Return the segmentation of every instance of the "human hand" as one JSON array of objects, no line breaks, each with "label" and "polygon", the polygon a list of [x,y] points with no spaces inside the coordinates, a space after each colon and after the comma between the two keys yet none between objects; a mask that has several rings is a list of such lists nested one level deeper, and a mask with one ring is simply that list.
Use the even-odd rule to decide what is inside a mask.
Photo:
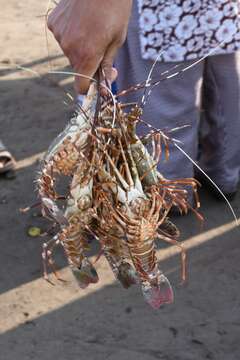
[{"label": "human hand", "polygon": [[[53,33],[64,53],[68,58],[75,71],[86,76],[93,77],[100,65],[108,82],[112,82],[117,75],[113,67],[113,61],[118,49],[125,41],[132,4],[132,0],[61,0],[54,10],[50,14],[48,18],[48,27]],[[76,91],[83,94],[87,92],[89,85],[89,80],[79,77],[76,80]]]}]

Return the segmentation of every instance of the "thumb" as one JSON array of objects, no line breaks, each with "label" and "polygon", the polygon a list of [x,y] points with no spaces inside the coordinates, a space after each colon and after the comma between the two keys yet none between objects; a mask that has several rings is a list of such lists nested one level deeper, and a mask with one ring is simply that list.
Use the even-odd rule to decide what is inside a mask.
[{"label": "thumb", "polygon": [[114,59],[116,55],[118,48],[113,43],[107,50],[102,60],[101,65],[102,72],[101,77],[102,75],[101,81],[105,83],[106,80],[109,86],[116,78],[117,76],[117,70],[113,68]]}]

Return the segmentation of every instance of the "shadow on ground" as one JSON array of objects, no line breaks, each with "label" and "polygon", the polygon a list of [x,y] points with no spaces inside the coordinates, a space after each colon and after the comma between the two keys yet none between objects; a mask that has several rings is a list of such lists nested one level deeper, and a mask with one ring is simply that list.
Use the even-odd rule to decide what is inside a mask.
[{"label": "shadow on ground", "polygon": [[[138,287],[125,292],[118,284],[114,283],[85,296],[79,291],[81,298],[72,301],[70,297],[61,304],[61,288],[56,288],[58,308],[48,310],[48,301],[42,304],[44,311],[33,318],[25,309],[23,316],[27,319],[8,330],[3,332],[0,339],[1,359],[11,360],[17,357],[24,360],[47,360],[52,358],[78,360],[88,359],[131,360],[139,359],[192,360],[212,359],[221,360],[238,360],[240,351],[239,338],[240,329],[239,308],[239,230],[233,230],[211,240],[189,251],[190,262],[189,287],[178,287],[179,271],[174,270],[179,264],[179,257],[173,257],[162,264],[163,270],[167,273],[175,288],[176,301],[173,305],[167,306],[158,311],[151,310],[144,302]],[[19,209],[36,201],[33,182],[38,165],[34,164],[18,171],[16,180],[0,179],[0,233],[1,245],[0,262],[1,266],[0,281],[0,292],[3,296],[12,290],[18,303],[1,304],[8,309],[12,323],[21,311],[21,306],[28,307],[27,297],[18,296],[18,288],[42,276],[41,255],[41,239],[27,237],[28,226],[38,226],[45,230],[46,225],[35,210],[25,215],[19,214]],[[64,98],[63,92],[46,77],[42,79],[29,79],[20,74],[18,80],[4,78],[1,82],[1,95],[0,102],[2,111],[0,115],[1,137],[18,160],[28,157],[45,150],[52,140],[64,126],[72,110],[71,106],[65,110],[62,102]],[[202,212],[205,218],[204,232],[233,220],[225,204],[218,202],[203,190],[201,194],[202,204]],[[199,233],[201,227],[192,214],[186,217],[177,217],[173,219],[182,231],[182,241]],[[39,284],[39,298],[36,302],[36,309],[41,302],[43,293],[48,294],[48,288]],[[60,268],[66,264],[62,256],[59,252],[56,257]],[[232,205],[239,216],[239,195]]]},{"label": "shadow on ground", "polygon": [[[240,251],[235,233],[228,233],[229,241],[228,245],[226,236],[215,239],[212,243],[202,247],[196,248],[191,251],[191,267],[190,280],[187,287],[178,287],[179,275],[176,271],[171,272],[171,264],[167,262],[163,264],[164,269],[175,288],[175,303],[162,308],[158,311],[152,310],[145,304],[138,287],[125,291],[116,282],[82,298],[64,305],[56,310],[47,313],[31,320],[31,313],[24,313],[25,319],[21,325],[1,335],[0,339],[1,353],[4,360],[12,360],[16,353],[21,360],[36,359],[50,360],[53,356],[59,360],[72,359],[112,359],[117,360],[130,359],[155,360],[153,359],[178,360],[198,359],[237,360],[239,355],[240,348],[239,341],[240,321],[239,316],[239,279],[235,265],[239,262]],[[57,288],[59,297],[61,297],[61,288]],[[179,260],[175,258],[174,265]],[[21,309],[21,304],[16,308]]]}]

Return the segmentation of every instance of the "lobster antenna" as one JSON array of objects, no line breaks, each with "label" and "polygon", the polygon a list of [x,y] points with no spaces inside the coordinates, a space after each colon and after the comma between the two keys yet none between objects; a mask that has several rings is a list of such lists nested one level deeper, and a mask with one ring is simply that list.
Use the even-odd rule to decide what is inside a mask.
[{"label": "lobster antenna", "polygon": [[226,202],[231,211],[234,218],[237,226],[239,225],[239,221],[238,220],[235,212],[229,201],[226,197],[222,191],[218,186],[206,173],[182,148],[174,141],[173,142],[174,146],[186,157],[191,161],[193,165],[197,167],[197,168],[211,183],[218,191],[224,199]]},{"label": "lobster antenna", "polygon": [[[141,82],[131,86],[128,88],[123,90],[118,93],[117,92],[117,97],[123,96],[127,94],[128,93],[139,90],[145,88],[147,88],[151,86],[151,83],[146,84],[147,80],[145,80]],[[183,65],[181,64],[177,64],[166,70],[164,72],[160,73],[160,77],[161,76],[165,75],[171,72],[177,68]],[[164,52],[163,50],[162,55]]]},{"label": "lobster antenna", "polygon": [[[194,67],[203,61],[209,56],[210,56],[214,53],[221,47],[222,47],[227,40],[227,38],[222,41],[214,48],[208,52],[209,53],[205,55],[188,66],[185,67],[174,73],[169,75],[164,78],[158,80],[152,83],[150,88],[146,97],[145,105],[147,100],[148,100],[151,93],[154,88],[155,87],[157,86],[163,81],[173,78],[186,71],[193,67]],[[236,32],[237,34],[237,31]]]},{"label": "lobster antenna", "polygon": [[145,99],[147,94],[147,87],[150,86],[152,78],[151,77],[153,72],[155,68],[157,63],[159,60],[161,56],[164,52],[164,50],[160,52],[152,65],[149,72],[146,82],[144,93],[142,97],[140,107],[143,107],[145,103]]},{"label": "lobster antenna", "polygon": [[41,78],[41,75],[36,71],[29,68],[26,68],[18,64],[13,64],[13,66],[19,69],[33,74],[40,78]]},{"label": "lobster antenna", "polygon": [[[31,69],[15,63],[12,63],[12,67],[27,72],[31,73],[41,79],[42,77],[42,75],[38,74],[40,73],[36,71]],[[65,91],[65,90],[58,86],[63,92],[66,97],[67,98],[73,102],[74,99],[70,93]],[[55,85],[56,87],[56,82],[52,80],[52,79],[48,77],[49,82]],[[67,104],[65,103],[67,102],[63,101],[64,104]],[[48,74],[50,73],[49,71]]]},{"label": "lobster antenna", "polygon": [[51,60],[50,59],[50,53],[49,42],[48,35],[47,24],[48,16],[52,9],[51,10],[50,5],[52,1],[50,0],[48,0],[48,2],[45,16],[44,30],[45,34],[45,38],[47,53],[49,69],[51,70],[53,69]]},{"label": "lobster antenna", "polygon": [[[171,72],[179,67],[184,66],[180,63],[175,65],[168,70],[165,71],[159,74],[162,76],[171,73],[171,74],[163,78],[156,80],[151,84],[151,81],[149,81],[149,77],[148,75],[148,79],[134,85],[118,93],[117,96],[122,96],[130,92],[139,90],[145,87],[145,88],[149,88],[150,86],[150,89],[146,97],[144,105],[148,99],[150,94],[151,94],[153,88],[158,85],[162,82],[169,79],[177,76],[181,73],[186,71],[195,66],[209,56],[216,52],[228,39],[227,38],[222,41],[214,48],[208,52],[209,53],[205,55],[188,66],[183,68],[176,72],[172,73]],[[161,50],[160,55],[161,55],[168,49],[166,49],[162,51]],[[156,66],[155,62],[157,61],[155,60],[153,65]],[[233,34],[234,36],[237,32],[237,31]]]},{"label": "lobster antenna", "polygon": [[[69,75],[81,77],[92,81],[96,83],[97,83],[97,80],[92,77],[82,74],[74,72],[66,71],[58,71],[52,70],[47,72],[49,73],[47,74],[54,74],[58,75],[62,74],[65,75]],[[115,96],[109,88],[108,86],[102,83],[101,86],[105,88],[108,92],[112,100],[113,104],[113,126],[114,126],[116,118],[116,98]],[[33,74],[40,78],[41,78],[41,76],[37,71],[27,68],[24,67],[18,64],[13,64],[13,66],[19,69]],[[67,93],[66,95],[69,97],[69,96]]]},{"label": "lobster antenna", "polygon": [[[194,62],[188,66],[183,68],[176,72],[169,75],[162,79],[160,79],[152,84],[150,84],[151,83],[151,79],[150,77],[156,65],[156,61],[158,61],[160,56],[162,55],[162,52],[159,54],[152,67],[151,68],[149,75],[146,81],[146,86],[144,96],[144,100],[146,101],[142,101],[142,104],[145,105],[149,98],[154,88],[155,87],[159,85],[162,81],[173,78],[197,65],[201,62],[205,60],[208,56],[210,56],[218,50],[227,40],[228,39],[225,39],[219,43],[214,49],[210,50],[210,52],[201,58]],[[172,140],[175,147],[177,147],[188,160],[192,162],[193,165],[197,167],[200,172],[209,180],[221,195],[226,202],[232,213],[237,225],[239,225],[239,223],[235,213],[229,201],[221,190],[217,185],[204,171],[191,157],[191,156],[186,153],[174,140]],[[150,89],[146,95],[146,90],[149,86],[150,85]],[[164,73],[160,74],[163,75]]]},{"label": "lobster antenna", "polygon": [[191,156],[178,145],[179,141],[175,139],[171,138],[168,137],[164,132],[159,129],[156,128],[147,122],[141,119],[139,119],[143,124],[149,128],[154,130],[155,132],[159,132],[166,140],[171,141],[176,148],[180,151],[181,151],[184,156],[195,166],[200,170],[200,171],[211,183],[219,192],[223,198],[226,202],[228,206],[231,211],[237,226],[239,225],[239,222],[237,218],[236,214],[233,209],[229,201],[221,190],[217,185],[204,171],[191,157]]},{"label": "lobster antenna", "polygon": [[[60,74],[71,75],[84,78],[92,81],[96,83],[97,83],[97,80],[92,77],[82,74],[74,72],[62,71],[50,71],[47,73],[52,74]],[[115,124],[116,116],[116,97],[109,88],[108,86],[103,83],[102,82],[101,86],[108,91],[109,94],[112,100],[113,104],[113,124]]]}]

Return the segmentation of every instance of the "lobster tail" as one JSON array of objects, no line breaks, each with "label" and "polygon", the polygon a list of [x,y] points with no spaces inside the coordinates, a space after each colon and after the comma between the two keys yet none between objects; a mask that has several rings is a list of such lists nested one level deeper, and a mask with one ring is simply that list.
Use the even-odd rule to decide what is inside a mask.
[{"label": "lobster tail", "polygon": [[162,305],[172,303],[174,299],[173,291],[170,283],[168,279],[162,274],[160,274],[158,278],[158,283],[156,284],[152,284],[148,282],[143,283],[142,286],[142,292],[144,297],[146,301],[152,308],[157,309]]},{"label": "lobster tail", "polygon": [[89,284],[93,283],[97,283],[99,280],[99,279],[98,275],[94,267],[87,258],[84,258],[82,261],[81,265],[79,268],[74,266],[70,266],[70,267],[75,278],[80,288],[85,289]]}]

